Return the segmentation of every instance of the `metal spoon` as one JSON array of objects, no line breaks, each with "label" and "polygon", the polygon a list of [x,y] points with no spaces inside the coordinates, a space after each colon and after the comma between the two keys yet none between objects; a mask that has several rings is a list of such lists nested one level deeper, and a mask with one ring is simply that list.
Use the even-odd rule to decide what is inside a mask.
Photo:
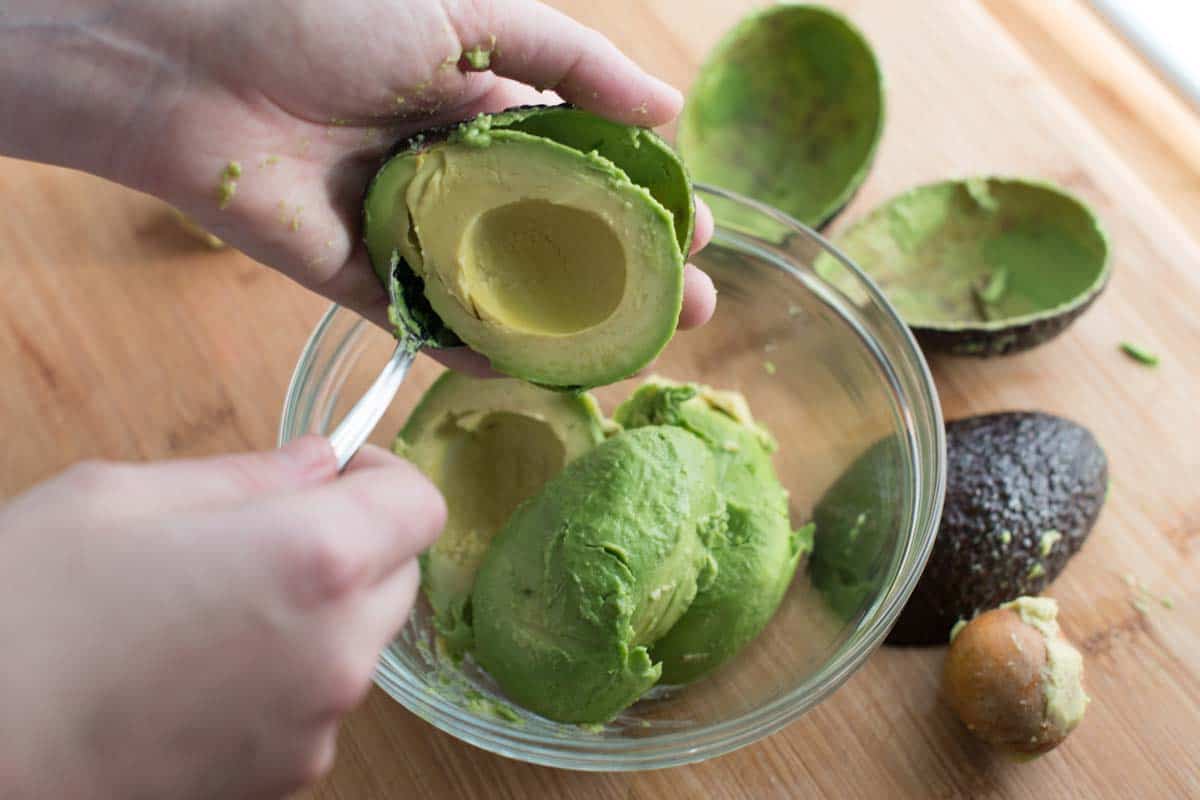
[{"label": "metal spoon", "polygon": [[336,456],[338,471],[342,471],[367,440],[395,397],[414,359],[420,345],[414,338],[401,338],[390,359],[374,382],[338,425],[329,438]]}]

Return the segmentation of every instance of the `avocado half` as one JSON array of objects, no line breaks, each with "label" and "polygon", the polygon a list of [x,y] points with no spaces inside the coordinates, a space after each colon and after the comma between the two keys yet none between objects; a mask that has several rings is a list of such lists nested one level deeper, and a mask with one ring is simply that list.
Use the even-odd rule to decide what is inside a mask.
[{"label": "avocado half", "polygon": [[653,131],[616,123],[568,106],[519,108],[424,133],[402,142],[370,182],[364,202],[364,236],[371,263],[391,296],[390,317],[400,336],[439,348],[464,344],[487,357],[496,371],[555,388],[583,388],[615,382],[636,372],[658,355],[674,333],[682,301],[684,259],[692,240],[694,208],[690,181],[681,161]]},{"label": "avocado half", "polygon": [[777,5],[744,18],[718,44],[698,72],[678,124],[677,145],[695,179],[726,188],[776,207],[812,228],[824,227],[848,202],[869,172],[884,125],[884,95],[882,74],[873,51],[861,32],[843,16],[818,5]]},{"label": "avocado half", "polygon": [[[1057,336],[1094,302],[1110,280],[1110,259],[1107,239],[1094,213],[1081,200],[1048,183],[1015,178],[981,177],[922,185],[893,198],[835,238],[835,245],[873,278],[926,350],[978,356],[994,356],[1022,351]],[[836,281],[841,270],[824,254],[815,264],[817,271]]]},{"label": "avocado half", "polygon": [[922,576],[886,641],[891,644],[914,645],[945,644],[955,623],[1024,595],[1037,595],[1051,583],[1085,542],[1099,516],[1108,491],[1107,456],[1091,432],[1071,420],[1039,412],[1004,412],[961,419],[947,423],[947,487],[942,518],[934,545]]},{"label": "avocado half", "polygon": [[394,442],[393,450],[413,462],[443,493],[449,514],[441,536],[420,558],[422,586],[434,613],[434,625],[451,654],[457,654],[471,647],[471,613],[469,600],[478,567],[497,532],[503,527],[515,509],[576,458],[604,439],[604,421],[592,396],[585,394],[576,395],[546,390],[516,379],[479,379],[449,371],[442,374],[425,393]]},{"label": "avocado half", "polygon": [[672,425],[692,433],[705,443],[714,457],[717,484],[724,504],[725,524],[706,529],[706,546],[713,565],[683,616],[650,649],[651,660],[662,663],[662,683],[685,684],[705,676],[731,659],[767,625],[785,594],[801,559],[812,549],[812,525],[793,531],[790,525],[787,492],[779,481],[770,458],[777,445],[772,437],[752,419],[744,397],[736,392],[720,391],[696,384],[679,384],[657,377],[648,379],[615,412],[616,421],[628,430],[650,425]]},{"label": "avocado half", "polygon": [[659,680],[663,666],[653,662],[648,649],[682,617],[711,568],[704,543],[704,528],[723,523],[713,457],[702,440],[674,426],[649,426],[617,434],[575,460],[515,512],[485,554],[472,595],[474,619],[474,656],[514,701],[544,716],[561,722],[602,723],[612,719]]}]

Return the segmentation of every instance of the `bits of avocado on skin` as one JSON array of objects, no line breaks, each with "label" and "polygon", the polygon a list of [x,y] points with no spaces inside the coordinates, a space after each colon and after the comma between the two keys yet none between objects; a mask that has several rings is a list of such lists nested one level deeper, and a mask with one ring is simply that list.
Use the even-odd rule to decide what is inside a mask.
[{"label": "bits of avocado on skin", "polygon": [[473,70],[482,71],[489,69],[492,55],[495,51],[496,39],[495,35],[489,35],[489,40],[487,45],[477,45],[465,51],[462,56],[462,60],[466,62]]},{"label": "bits of avocado on skin", "polygon": [[238,181],[242,174],[242,167],[239,161],[229,161],[223,168],[220,174],[220,179],[218,187],[218,210],[224,210],[231,203],[237,191]]},{"label": "bits of avocado on skin", "polygon": [[1042,533],[1039,542],[1039,550],[1040,554],[1043,558],[1049,555],[1056,543],[1063,538],[1060,532],[1053,530],[1047,530]]},{"label": "bits of avocado on skin", "polygon": [[981,318],[985,321],[991,321],[997,317],[991,308],[1003,298],[1007,283],[1008,269],[1001,268],[982,278],[972,286],[972,291],[976,301]]},{"label": "bits of avocado on skin", "polygon": [[1159,365],[1160,361],[1159,356],[1144,348],[1136,344],[1129,342],[1122,342],[1119,346],[1122,352],[1123,352],[1132,359],[1148,367],[1155,367]]},{"label": "bits of avocado on skin", "polygon": [[771,376],[775,375],[777,371],[777,367],[773,361],[768,360],[763,362],[763,368],[767,375]]}]

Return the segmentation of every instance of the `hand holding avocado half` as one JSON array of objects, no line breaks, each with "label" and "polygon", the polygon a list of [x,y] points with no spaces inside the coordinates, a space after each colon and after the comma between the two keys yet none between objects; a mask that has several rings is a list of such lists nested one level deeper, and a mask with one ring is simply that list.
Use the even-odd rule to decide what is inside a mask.
[{"label": "hand holding avocado half", "polygon": [[[4,48],[12,57],[0,63],[0,92],[6,77],[25,88],[4,101],[23,110],[0,130],[0,153],[91,171],[167,200],[221,240],[387,328],[387,293],[372,273],[359,226],[363,190],[391,146],[424,130],[515,106],[562,99],[614,122],[646,128],[667,123],[679,113],[684,99],[677,90],[646,73],[597,32],[533,0],[496,0],[486,3],[360,0],[336,8],[315,0],[288,3],[286,10],[221,0],[196,5],[183,20],[175,6],[136,0],[94,20],[74,5],[61,11],[64,21],[94,32],[81,54],[74,38],[44,33],[9,37]],[[716,294],[708,278],[691,266],[686,271],[680,327],[700,325],[712,314]],[[478,372],[486,368],[486,361],[456,347],[438,355],[449,366]],[[692,250],[701,248],[712,235],[712,215],[699,207]],[[23,0],[10,12],[18,19],[25,5],[41,19],[54,13],[46,4]],[[27,71],[20,66],[34,62],[51,67]]]}]

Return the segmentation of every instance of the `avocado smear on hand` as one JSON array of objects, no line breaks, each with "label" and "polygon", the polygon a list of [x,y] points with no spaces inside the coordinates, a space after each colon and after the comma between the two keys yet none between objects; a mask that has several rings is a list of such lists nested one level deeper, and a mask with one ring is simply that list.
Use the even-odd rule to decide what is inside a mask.
[{"label": "avocado smear on hand", "polygon": [[470,597],[477,570],[490,543],[519,504],[537,492],[547,480],[559,473],[565,465],[604,439],[604,422],[591,395],[573,395],[547,390],[513,379],[478,379],[447,370],[428,389],[395,441],[392,450],[410,460],[441,490],[447,501],[447,521],[441,537],[421,557],[422,587],[434,612],[434,624],[449,652],[457,655],[471,646]]}]

